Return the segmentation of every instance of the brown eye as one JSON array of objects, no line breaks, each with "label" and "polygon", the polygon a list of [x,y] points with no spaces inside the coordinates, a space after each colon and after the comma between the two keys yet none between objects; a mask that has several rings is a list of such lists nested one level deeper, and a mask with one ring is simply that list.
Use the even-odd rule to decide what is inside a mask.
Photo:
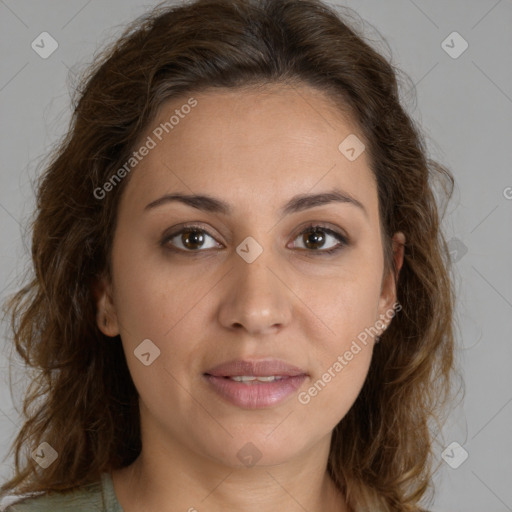
[{"label": "brown eye", "polygon": [[182,232],[180,240],[183,246],[187,248],[187,249],[191,249],[195,250],[199,248],[204,244],[205,237],[201,231],[195,230],[187,230]]},{"label": "brown eye", "polygon": [[326,238],[325,233],[321,230],[314,229],[308,232],[302,233],[302,239],[306,248],[311,249],[319,249],[325,242]]},{"label": "brown eye", "polygon": [[299,234],[296,240],[300,240],[301,245],[294,247],[301,249],[307,250],[321,254],[331,254],[341,249],[348,244],[348,240],[344,235],[326,227],[316,225],[309,226]]},{"label": "brown eye", "polygon": [[[199,227],[190,226],[192,227],[186,227],[164,238],[161,243],[164,246],[172,246],[171,249],[176,249],[185,252],[202,252],[203,249],[219,248],[220,244],[205,230]],[[208,239],[212,239],[209,243]]]}]

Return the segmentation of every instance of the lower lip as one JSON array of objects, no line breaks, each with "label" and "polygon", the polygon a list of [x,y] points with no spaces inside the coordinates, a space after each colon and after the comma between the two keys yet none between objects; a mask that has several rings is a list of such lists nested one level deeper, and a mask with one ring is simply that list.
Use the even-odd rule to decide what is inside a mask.
[{"label": "lower lip", "polygon": [[239,407],[250,409],[264,408],[274,406],[280,403],[296,391],[302,384],[307,376],[303,375],[292,376],[271,382],[264,382],[256,380],[248,383],[240,382],[228,378],[205,375],[213,390],[233,404]]}]

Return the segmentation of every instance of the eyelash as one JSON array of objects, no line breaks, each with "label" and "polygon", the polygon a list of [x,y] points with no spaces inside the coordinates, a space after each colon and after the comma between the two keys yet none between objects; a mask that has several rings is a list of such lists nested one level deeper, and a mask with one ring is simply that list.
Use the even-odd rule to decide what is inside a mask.
[{"label": "eyelash", "polygon": [[[306,233],[318,230],[332,236],[338,240],[339,244],[330,249],[300,249],[310,253],[316,253],[320,256],[327,256],[332,255],[349,245],[349,240],[346,236],[319,223],[309,223],[301,232],[297,234],[294,240]],[[180,249],[167,244],[168,242],[185,231],[190,230],[195,230],[206,234],[215,240],[215,237],[206,229],[202,226],[195,224],[183,225],[180,230],[164,237],[161,242],[161,246],[172,252],[179,253],[193,253],[206,252],[206,250],[196,250],[198,251]]]}]

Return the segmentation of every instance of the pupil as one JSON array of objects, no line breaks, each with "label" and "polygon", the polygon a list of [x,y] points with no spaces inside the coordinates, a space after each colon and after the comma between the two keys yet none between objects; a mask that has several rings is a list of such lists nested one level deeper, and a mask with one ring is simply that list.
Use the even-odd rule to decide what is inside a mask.
[{"label": "pupil", "polygon": [[196,247],[187,247],[191,244],[194,245],[198,244],[201,245],[204,241],[204,237],[202,233],[196,230],[190,230],[192,231],[187,231],[183,233],[182,238],[183,243],[186,247],[194,249],[198,248]]},{"label": "pupil", "polygon": [[305,243],[307,247],[310,247],[312,242],[312,244],[316,247],[317,244],[321,246],[324,241],[324,237],[321,230],[314,230],[309,232],[309,234],[306,234],[306,241]]}]

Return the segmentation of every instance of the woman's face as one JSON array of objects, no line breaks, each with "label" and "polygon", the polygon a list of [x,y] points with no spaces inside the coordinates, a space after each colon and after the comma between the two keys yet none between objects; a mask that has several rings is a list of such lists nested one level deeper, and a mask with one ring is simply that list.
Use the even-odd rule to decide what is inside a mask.
[{"label": "woman's face", "polygon": [[[306,86],[295,88],[276,85],[260,90],[226,90],[197,94],[167,103],[150,129],[141,139],[140,161],[133,171],[120,202],[112,252],[112,285],[104,283],[98,302],[99,310],[109,314],[108,327],[98,320],[101,330],[110,336],[120,334],[131,376],[139,393],[144,447],[176,450],[232,466],[280,464],[319,450],[327,454],[331,432],[355,401],[368,372],[374,341],[372,334],[390,322],[395,296],[392,275],[385,273],[376,186],[366,154],[353,135],[362,137],[321,93]],[[158,200],[170,194],[190,197],[185,200]],[[399,249],[394,256],[400,268],[402,255]],[[240,376],[261,377],[244,383]]]}]

